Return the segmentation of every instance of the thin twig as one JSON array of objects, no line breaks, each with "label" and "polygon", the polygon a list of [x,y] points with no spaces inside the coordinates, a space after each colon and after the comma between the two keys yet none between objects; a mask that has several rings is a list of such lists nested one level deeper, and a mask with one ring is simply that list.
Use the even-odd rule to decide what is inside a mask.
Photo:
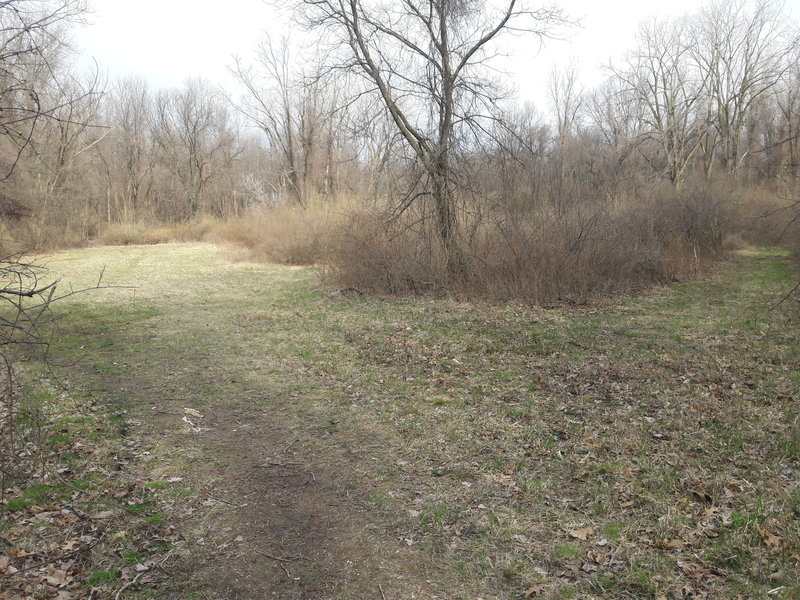
[{"label": "thin twig", "polygon": [[127,589],[131,587],[137,583],[139,579],[146,571],[144,571],[137,574],[134,579],[128,582],[120,588],[117,592],[115,596],[115,600],[119,600],[122,593]]},{"label": "thin twig", "polygon": [[160,568],[168,559],[169,559],[175,550],[175,548],[172,548],[166,555],[158,564]]},{"label": "thin twig", "polygon": [[229,501],[209,495],[209,498],[216,501],[232,506],[235,506],[235,504]]},{"label": "thin twig", "polygon": [[780,306],[794,294],[794,292],[800,289],[800,282],[791,289],[779,302],[770,308],[770,310],[774,310]]},{"label": "thin twig", "polygon": [[72,558],[92,548],[98,544],[100,540],[96,539],[90,543],[68,553],[51,558],[18,570],[13,573],[0,574],[0,578],[7,578],[32,570],[37,569],[41,567],[55,562]]},{"label": "thin twig", "polygon": [[256,553],[273,560],[283,563],[288,563],[297,561],[302,560],[306,560],[305,557],[300,556],[296,557],[279,557],[263,552],[259,550],[255,550]]},{"label": "thin twig", "polygon": [[382,599],[382,600],[386,600],[386,597],[381,585],[379,582],[379,589]]}]

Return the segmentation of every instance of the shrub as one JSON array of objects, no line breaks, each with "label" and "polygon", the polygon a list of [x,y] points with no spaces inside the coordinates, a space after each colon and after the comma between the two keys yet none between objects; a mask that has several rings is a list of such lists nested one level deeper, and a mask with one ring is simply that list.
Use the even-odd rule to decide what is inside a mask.
[{"label": "shrub", "polygon": [[324,262],[330,254],[330,244],[331,232],[335,230],[343,220],[343,204],[318,204],[305,209],[293,205],[255,211],[243,217],[233,219],[215,226],[209,236],[209,240],[233,244],[247,249],[247,258],[256,261],[290,265],[310,265]]},{"label": "shrub", "polygon": [[456,272],[449,269],[444,250],[425,211],[409,212],[391,221],[363,212],[355,215],[332,241],[331,275],[340,286],[380,294],[449,294],[467,298],[482,298],[496,301],[519,300],[535,303],[567,302],[582,303],[593,297],[634,290],[647,285],[691,278],[723,252],[723,240],[736,214],[736,198],[704,186],[677,192],[672,188],[659,189],[648,199],[617,204],[595,201],[559,203],[559,209],[536,208],[509,211],[497,210],[461,222],[461,247],[465,257],[463,268]]}]

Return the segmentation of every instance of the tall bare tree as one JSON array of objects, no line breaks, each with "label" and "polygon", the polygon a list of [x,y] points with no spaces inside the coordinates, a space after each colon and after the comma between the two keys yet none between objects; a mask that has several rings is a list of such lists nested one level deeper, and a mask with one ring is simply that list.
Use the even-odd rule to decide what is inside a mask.
[{"label": "tall bare tree", "polygon": [[[65,47],[64,26],[79,21],[86,9],[85,0],[3,0],[0,4],[0,182],[10,178],[24,152],[30,147],[38,126],[46,118],[58,118],[56,113],[70,104],[75,98],[46,97],[46,90],[58,84],[57,77],[64,75],[58,64]],[[7,216],[22,215],[27,208],[8,194],[4,187],[0,192],[0,215]]]},{"label": "tall bare tree", "polygon": [[155,112],[156,120],[154,134],[168,170],[176,177],[180,184],[179,192],[182,196],[182,202],[173,218],[183,219],[195,216],[204,210],[208,210],[206,192],[210,182],[231,164],[237,155],[235,131],[228,108],[221,95],[206,82],[200,79],[187,80],[183,89],[163,90],[157,95]]},{"label": "tall bare tree", "polygon": [[548,84],[548,91],[557,126],[558,137],[563,141],[573,132],[585,102],[585,95],[580,83],[580,76],[577,65],[573,62],[563,66],[554,66],[550,71]]},{"label": "tall bare tree", "polygon": [[688,18],[668,20],[653,20],[642,23],[637,35],[637,48],[628,55],[622,68],[614,69],[614,74],[630,91],[633,98],[641,107],[643,129],[639,147],[652,167],[678,188],[683,184],[685,172],[705,133],[706,122],[697,111],[704,97],[708,75],[696,65],[691,54],[693,41]]},{"label": "tall bare tree", "polygon": [[731,175],[736,173],[749,149],[742,147],[742,138],[752,110],[774,87],[781,78],[787,64],[784,58],[793,46],[789,42],[790,29],[782,10],[783,4],[777,0],[716,0],[701,10],[694,28],[694,38],[691,45],[695,60],[703,72],[706,86],[708,120],[711,126],[704,142],[707,154],[706,167],[709,172],[714,162],[714,157],[718,156],[724,167]]},{"label": "tall bare tree", "polygon": [[785,146],[784,169],[795,178],[800,177],[800,45],[795,44],[791,53],[787,55],[787,67],[780,85],[775,90],[775,105],[779,118],[779,139],[776,143],[776,147]]},{"label": "tall bare tree", "polygon": [[146,80],[140,77],[127,77],[115,82],[107,99],[107,118],[112,130],[100,148],[100,155],[106,180],[106,221],[133,221],[144,217],[149,207],[145,207],[154,183],[154,171],[157,158],[155,138],[153,134],[154,105]]},{"label": "tall bare tree", "polygon": [[346,53],[336,66],[361,75],[382,100],[397,129],[417,159],[425,180],[421,190],[409,195],[405,205],[423,197],[432,199],[438,235],[446,251],[450,270],[463,269],[464,263],[459,242],[456,204],[455,155],[473,134],[486,135],[484,118],[493,118],[499,90],[488,75],[486,67],[493,55],[496,41],[506,32],[524,30],[539,37],[564,20],[561,11],[553,8],[532,10],[523,7],[518,0],[511,0],[500,8],[483,0],[406,0],[399,2],[360,0],[299,0],[302,18],[307,25],[326,34],[335,45],[346,44]]},{"label": "tall bare tree", "polygon": [[333,192],[334,151],[337,135],[336,130],[344,112],[337,104],[337,90],[331,82],[320,77],[315,69],[301,65],[301,59],[291,48],[288,38],[276,40],[266,36],[258,46],[255,55],[255,64],[247,65],[239,58],[234,58],[233,73],[246,89],[248,94],[234,106],[265,136],[270,148],[280,157],[281,170],[279,183],[299,205],[304,206],[314,194],[329,195]]},{"label": "tall bare tree", "polygon": [[619,197],[625,181],[637,167],[634,160],[637,156],[636,148],[643,131],[643,113],[641,105],[637,102],[635,94],[626,83],[615,77],[611,77],[602,85],[589,95],[586,105],[586,119],[591,145],[598,149],[592,152],[588,166],[596,189],[601,190],[608,199],[613,200]]}]

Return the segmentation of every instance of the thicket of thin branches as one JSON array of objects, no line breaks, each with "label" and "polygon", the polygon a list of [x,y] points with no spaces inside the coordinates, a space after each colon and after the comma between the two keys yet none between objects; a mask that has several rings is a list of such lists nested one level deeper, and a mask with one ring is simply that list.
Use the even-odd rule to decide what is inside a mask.
[{"label": "thicket of thin branches", "polygon": [[0,503],[8,480],[29,474],[33,462],[20,455],[30,427],[41,423],[35,407],[24,406],[21,401],[21,391],[17,384],[16,364],[23,357],[43,357],[52,335],[52,321],[49,317],[50,307],[57,289],[57,281],[48,282],[42,279],[44,272],[43,268],[17,257],[0,258],[0,367],[2,371],[2,383],[0,387]]}]

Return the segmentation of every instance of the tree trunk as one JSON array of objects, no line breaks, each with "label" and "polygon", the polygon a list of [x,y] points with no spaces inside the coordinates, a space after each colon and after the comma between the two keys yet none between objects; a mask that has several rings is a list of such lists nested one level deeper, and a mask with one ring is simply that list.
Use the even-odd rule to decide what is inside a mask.
[{"label": "tree trunk", "polygon": [[466,257],[460,244],[454,201],[450,180],[450,173],[447,153],[443,152],[432,166],[431,175],[433,185],[432,193],[435,209],[437,233],[445,252],[446,268],[451,277],[464,278],[468,273],[468,268]]}]

